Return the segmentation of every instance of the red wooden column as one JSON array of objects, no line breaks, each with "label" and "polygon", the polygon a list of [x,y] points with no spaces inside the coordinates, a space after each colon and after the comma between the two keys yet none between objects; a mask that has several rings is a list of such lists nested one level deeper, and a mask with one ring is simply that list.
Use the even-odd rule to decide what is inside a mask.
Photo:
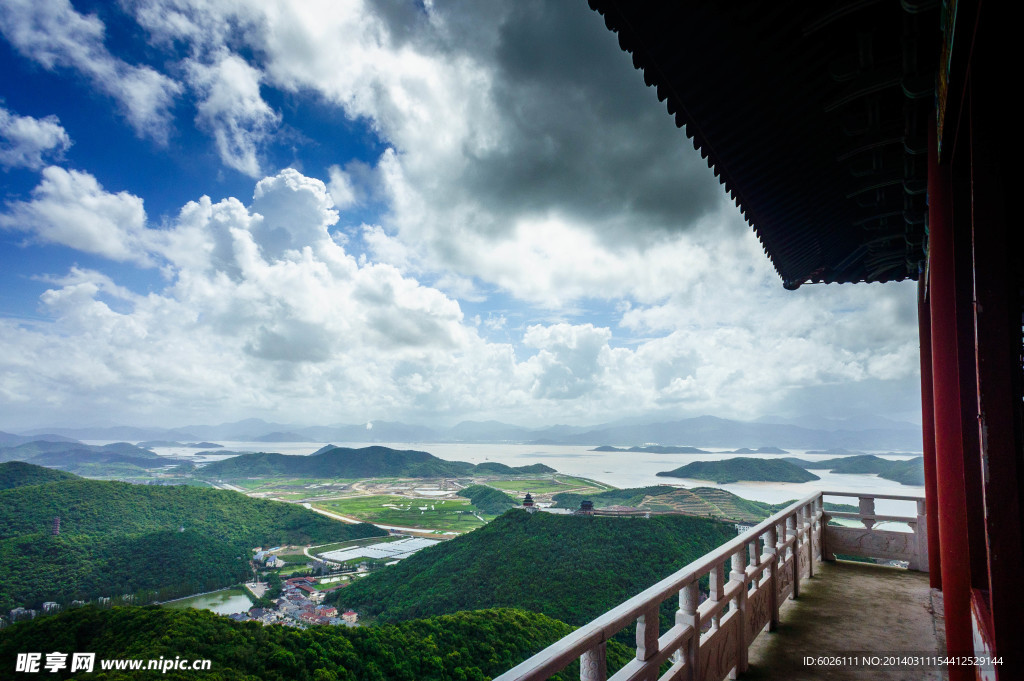
[{"label": "red wooden column", "polygon": [[974,321],[976,327],[979,430],[988,571],[988,594],[980,591],[975,578],[974,605],[987,635],[987,643],[1004,657],[1004,665],[997,669],[1000,679],[1024,679],[1024,657],[1020,653],[1024,635],[1024,594],[1020,582],[1024,561],[1021,493],[1024,488],[1024,460],[1022,456],[1021,407],[1022,379],[1020,361],[1021,333],[1021,307],[1022,237],[1017,219],[1010,223],[1011,203],[1017,201],[1013,187],[1011,164],[1017,160],[1003,144],[1002,132],[1015,124],[1016,112],[1005,106],[1002,67],[1012,44],[1015,23],[1008,9],[996,6],[979,23],[970,91],[971,139],[972,221],[975,297]]},{"label": "red wooden column", "polygon": [[919,297],[918,301],[922,412],[923,457],[926,505],[929,580],[931,587],[941,589],[941,564],[938,513],[938,498],[936,476],[934,416],[931,335],[931,321],[926,282],[922,279],[919,283]]},{"label": "red wooden column", "polygon": [[[929,130],[929,291],[931,330],[936,474],[942,586],[945,614],[947,650],[951,655],[967,655],[973,651],[970,606],[970,568],[968,548],[961,412],[960,379],[957,330],[955,260],[950,188],[948,169],[938,165],[935,126],[933,122]],[[949,667],[950,681],[958,681],[974,678],[974,669],[966,667]]]}]

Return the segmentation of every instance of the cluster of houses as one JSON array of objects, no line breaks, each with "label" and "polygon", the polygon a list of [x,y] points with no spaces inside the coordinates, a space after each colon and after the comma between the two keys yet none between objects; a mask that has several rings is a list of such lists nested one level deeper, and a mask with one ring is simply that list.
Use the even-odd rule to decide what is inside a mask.
[{"label": "cluster of houses", "polygon": [[322,603],[328,591],[315,589],[316,580],[311,577],[296,577],[284,581],[281,595],[275,602],[273,608],[252,607],[247,613],[239,613],[229,616],[236,621],[258,621],[265,625],[280,624],[287,626],[301,627],[313,625],[333,625],[358,626],[358,614],[351,610],[340,613],[337,608]]},{"label": "cluster of houses", "polygon": [[253,560],[257,563],[269,568],[283,567],[285,565],[285,561],[281,560],[278,556],[273,554],[273,549],[264,551],[259,549],[255,554]]}]

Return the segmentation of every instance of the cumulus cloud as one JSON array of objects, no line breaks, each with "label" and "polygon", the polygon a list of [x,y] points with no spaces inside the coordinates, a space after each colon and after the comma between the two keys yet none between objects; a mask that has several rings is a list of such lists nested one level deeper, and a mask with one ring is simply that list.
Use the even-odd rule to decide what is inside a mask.
[{"label": "cumulus cloud", "polygon": [[167,142],[171,117],[170,108],[182,88],[177,82],[147,66],[132,65],[112,55],[104,44],[105,26],[96,15],[84,15],[76,11],[69,0],[8,0],[0,5],[0,31],[18,52],[47,69],[70,68],[82,73],[101,91],[117,100],[130,124],[140,136],[148,136],[160,142]]},{"label": "cumulus cloud", "polygon": [[[677,237],[719,211],[722,191],[702,160],[690,152],[682,136],[609,35],[600,17],[585,7],[556,2],[474,3],[472,7],[440,2],[400,7],[362,2],[328,4],[245,1],[217,5],[196,0],[149,0],[133,5],[135,16],[157,45],[183,41],[197,54],[217,53],[226,44],[245,45],[259,55],[241,78],[251,95],[242,110],[260,112],[255,125],[237,125],[234,137],[243,153],[224,156],[250,171],[272,115],[259,101],[256,81],[290,92],[311,92],[342,109],[349,118],[367,121],[390,147],[378,161],[374,182],[389,211],[374,236],[375,255],[411,271],[489,280],[518,296],[552,307],[564,306],[599,289],[606,296],[639,296],[649,300],[664,294],[664,286],[650,287],[649,262],[667,249],[684,250]],[[330,191],[342,209],[358,199],[351,174],[339,164],[331,172]]]},{"label": "cumulus cloud", "polygon": [[71,139],[60,123],[58,118],[52,115],[39,119],[29,116],[19,116],[0,106],[0,165],[6,168],[23,167],[35,170],[42,168],[45,163],[44,158],[59,160],[72,143]]},{"label": "cumulus cloud", "polygon": [[[562,420],[589,422],[629,415],[660,414],[676,417],[706,413],[749,418],[806,404],[812,392],[820,402],[866,407],[878,399],[867,390],[849,390],[852,384],[905,395],[914,382],[913,286],[885,289],[893,295],[877,295],[878,287],[821,287],[799,294],[749,284],[772,276],[769,263],[755,260],[751,271],[721,272],[722,291],[704,295],[697,285],[659,302],[621,307],[622,328],[553,321],[510,330],[505,314],[467,320],[458,301],[389,265],[350,254],[328,234],[339,217],[325,183],[290,169],[259,181],[249,204],[230,198],[215,202],[205,196],[184,206],[174,219],[158,228],[147,225],[139,198],[104,192],[90,176],[48,168],[32,202],[16,205],[7,216],[30,216],[40,235],[109,258],[162,263],[172,278],[164,291],[138,295],[101,272],[80,268],[51,279],[40,301],[52,324],[42,325],[0,320],[11,350],[0,358],[0,397],[12,405],[29,398],[65,410],[82,401],[123,414],[189,420],[213,411],[226,417],[262,412],[300,421],[482,416],[535,421]],[[63,198],[72,208],[125,216],[119,224],[102,224],[74,233],[53,232],[61,222],[55,203]],[[702,255],[711,266],[734,257],[727,241],[720,250],[707,245]],[[501,343],[484,338],[483,331],[503,331]],[[624,331],[638,334],[632,341],[615,338]],[[890,333],[873,336],[872,326],[884,326]]]},{"label": "cumulus cloud", "polygon": [[142,264],[150,264],[146,217],[142,199],[126,192],[108,193],[93,176],[87,173],[51,166],[43,169],[41,182],[32,192],[32,200],[7,202],[7,212],[0,214],[0,226],[6,229],[26,232],[39,242],[59,244],[119,261],[132,261]]}]

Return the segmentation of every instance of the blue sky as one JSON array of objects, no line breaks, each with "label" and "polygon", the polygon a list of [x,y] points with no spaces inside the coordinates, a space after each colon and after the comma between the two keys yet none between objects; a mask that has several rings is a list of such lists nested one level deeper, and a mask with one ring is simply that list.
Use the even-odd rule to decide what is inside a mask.
[{"label": "blue sky", "polygon": [[913,419],[918,400],[914,285],[809,287],[786,293],[736,209],[598,17],[581,2],[376,3],[225,0],[129,0],[110,2],[0,0],[0,334],[0,429],[116,423],[171,426],[258,416],[281,422],[333,424],[382,419],[445,423],[490,418],[525,424],[591,423],[625,417],[679,418],[707,413],[738,418],[840,418],[850,411]]}]

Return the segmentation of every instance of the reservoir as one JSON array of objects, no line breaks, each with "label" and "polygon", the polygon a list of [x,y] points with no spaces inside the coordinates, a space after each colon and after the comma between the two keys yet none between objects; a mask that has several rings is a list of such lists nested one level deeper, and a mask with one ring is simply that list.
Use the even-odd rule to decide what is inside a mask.
[{"label": "reservoir", "polygon": [[206,609],[221,615],[226,615],[248,611],[252,606],[252,602],[244,589],[231,588],[184,598],[165,603],[163,607]]}]

